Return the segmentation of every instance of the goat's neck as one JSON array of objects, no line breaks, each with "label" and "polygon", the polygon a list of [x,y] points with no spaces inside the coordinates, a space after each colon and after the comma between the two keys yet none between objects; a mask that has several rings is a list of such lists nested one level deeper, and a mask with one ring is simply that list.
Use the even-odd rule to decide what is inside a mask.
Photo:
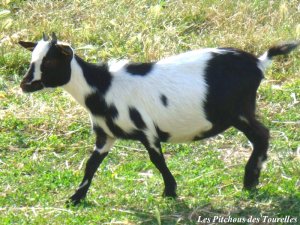
[{"label": "goat's neck", "polygon": [[85,63],[87,67],[89,64],[77,56],[75,55],[71,61],[71,74],[70,81],[65,85],[63,87],[75,100],[83,106],[85,107],[85,97],[95,91],[88,83],[83,72]]}]

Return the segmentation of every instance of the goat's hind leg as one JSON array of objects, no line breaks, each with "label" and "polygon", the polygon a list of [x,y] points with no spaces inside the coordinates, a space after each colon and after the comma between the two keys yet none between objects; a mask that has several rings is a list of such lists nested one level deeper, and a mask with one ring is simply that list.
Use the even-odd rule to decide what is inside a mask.
[{"label": "goat's hind leg", "polygon": [[261,123],[254,117],[250,117],[248,118],[244,117],[240,117],[234,126],[238,129],[243,132],[252,144],[253,146],[253,151],[247,163],[245,168],[244,183],[244,188],[249,190],[254,188],[257,186],[263,161],[267,160],[267,152],[269,144],[269,130]]}]

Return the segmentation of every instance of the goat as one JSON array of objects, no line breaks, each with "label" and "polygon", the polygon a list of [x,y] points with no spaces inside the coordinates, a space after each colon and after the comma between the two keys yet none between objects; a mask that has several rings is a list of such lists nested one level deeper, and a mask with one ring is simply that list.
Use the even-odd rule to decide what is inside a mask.
[{"label": "goat", "polygon": [[256,93],[261,81],[264,77],[263,73],[274,56],[287,54],[297,47],[300,42],[292,42],[279,45],[271,48],[258,58],[251,54],[235,48],[207,48],[188,52],[162,59],[156,62],[136,63],[123,60],[115,63],[107,63],[93,64],[86,62],[75,54],[70,45],[59,41],[53,32],[51,41],[47,35],[43,34],[43,39],[35,43],[20,41],[19,44],[32,52],[32,57],[30,67],[22,81],[20,86],[24,92],[33,92],[46,88],[61,87],[68,92],[89,112],[96,141],[94,150],[87,162],[83,179],[75,193],[69,198],[69,203],[76,205],[85,197],[91,184],[94,174],[103,160],[108,154],[116,139],[123,139],[138,140],[145,146],[152,162],[162,175],[165,187],[163,195],[169,197],[176,197],[176,181],[167,166],[161,148],[161,142],[170,142],[175,143],[195,141],[214,136],[224,131],[230,127],[234,127],[244,133],[253,146],[253,151],[246,165],[243,184],[245,189],[252,189],[257,186],[260,174],[262,162],[266,160],[269,141],[269,131],[262,123],[258,121],[255,114],[256,100]]}]

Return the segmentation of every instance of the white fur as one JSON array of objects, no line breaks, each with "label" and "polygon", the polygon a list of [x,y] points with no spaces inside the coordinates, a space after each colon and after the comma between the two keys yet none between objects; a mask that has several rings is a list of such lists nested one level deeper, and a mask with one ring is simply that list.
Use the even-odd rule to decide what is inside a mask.
[{"label": "white fur", "polygon": [[[33,79],[29,82],[29,84],[35,81],[41,80],[42,74],[41,70],[40,70],[43,58],[45,57],[50,47],[50,45],[49,41],[44,41],[42,38],[37,44],[32,53],[31,64],[34,64],[35,66],[33,75]],[[58,41],[57,44],[64,45],[68,45],[73,50],[70,45],[64,42],[62,42]]]},{"label": "white fur", "polygon": [[261,156],[259,157],[258,158],[257,168],[260,170],[262,168],[263,164],[264,160],[263,162],[263,157]]},{"label": "white fur", "polygon": [[119,70],[127,64],[128,64],[129,61],[124,59],[125,60],[113,60],[115,59],[108,61],[109,70],[112,74],[113,73]]},{"label": "white fur", "polygon": [[[139,110],[145,123],[152,133],[156,133],[153,121],[163,131],[170,133],[171,137],[169,142],[181,142],[190,141],[202,132],[209,130],[212,126],[210,122],[206,120],[203,108],[203,104],[205,100],[207,89],[203,76],[206,63],[211,57],[211,53],[204,50],[200,51],[194,51],[182,54],[161,60],[155,64],[150,73],[145,76],[133,76],[129,74],[122,68],[114,73],[114,82],[106,97],[107,102],[115,104],[118,110],[121,110],[119,118],[114,122],[118,125],[126,130],[135,128],[129,119],[128,110],[128,106],[133,106]],[[160,94],[164,94],[168,99],[168,107],[166,107],[160,102]]]},{"label": "white fur", "polygon": [[[151,143],[156,134],[155,125],[158,125],[162,131],[167,132],[171,135],[170,142],[182,142],[191,141],[196,136],[200,137],[202,133],[211,129],[212,125],[205,117],[204,108],[207,92],[207,86],[203,77],[208,60],[212,58],[212,52],[218,52],[222,53],[222,50],[212,49],[204,49],[189,52],[163,59],[155,64],[149,74],[145,76],[134,76],[126,72],[125,67],[128,62],[125,61],[109,64],[109,70],[113,76],[112,84],[105,96],[107,103],[115,105],[119,113],[115,123],[126,132],[132,131],[135,127],[129,116],[128,107],[135,107],[140,113],[147,127],[146,135]],[[94,91],[85,81],[81,69],[73,58],[71,65],[71,81],[63,87],[84,107],[84,97],[88,94]],[[101,127],[109,136],[113,137],[103,118],[91,115],[92,122]],[[168,98],[168,105],[166,108],[162,103],[159,96],[163,94]]]},{"label": "white fur", "polygon": [[81,185],[80,185],[78,189],[80,189],[87,185],[88,184],[88,180],[85,180],[83,184]]},{"label": "white fur", "polygon": [[35,81],[41,80],[41,74],[42,74],[41,70],[40,70],[43,58],[45,57],[50,47],[49,42],[43,40],[39,41],[37,45],[34,49],[32,53],[31,65],[32,64],[34,63],[35,67],[34,69],[33,78],[30,82],[31,84],[34,80]]},{"label": "white fur", "polygon": [[95,92],[87,83],[84,77],[83,72],[81,68],[74,58],[73,58],[71,62],[71,77],[69,82],[65,85],[63,87],[66,91],[74,97],[74,99],[84,107],[86,107],[84,103],[85,97],[93,92]]},{"label": "white fur", "polygon": [[258,58],[259,60],[258,66],[262,71],[263,73],[267,68],[268,67],[269,67],[272,62],[272,61],[268,56],[268,52],[266,52]]},{"label": "white fur", "polygon": [[243,116],[239,116],[239,119],[247,124],[249,124],[249,120],[245,117]]},{"label": "white fur", "polygon": [[113,138],[109,138],[111,137],[107,138],[105,145],[101,148],[97,148],[97,147],[96,145],[94,150],[98,152],[99,154],[103,154],[104,153],[109,152],[115,141],[115,139]]}]

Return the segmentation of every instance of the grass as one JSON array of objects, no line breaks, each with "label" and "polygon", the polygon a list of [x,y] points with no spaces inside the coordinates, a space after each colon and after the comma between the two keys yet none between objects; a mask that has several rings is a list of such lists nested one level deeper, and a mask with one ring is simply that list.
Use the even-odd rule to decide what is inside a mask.
[{"label": "grass", "polygon": [[[263,216],[282,218],[289,215],[300,221],[300,131],[300,103],[300,55],[298,50],[287,57],[276,58],[259,90],[258,97],[258,116],[270,128],[272,137],[268,160],[263,171],[258,191],[254,193],[242,192],[242,180],[245,163],[251,153],[251,146],[242,134],[232,129],[214,138],[190,144],[163,145],[167,162],[178,183],[178,200],[173,200],[161,198],[163,183],[159,173],[149,161],[146,151],[139,143],[119,140],[96,175],[86,201],[78,207],[65,209],[65,201],[73,192],[81,180],[85,163],[93,147],[94,138],[91,132],[87,114],[60,89],[26,95],[20,92],[19,84],[28,66],[31,55],[16,44],[20,40],[39,40],[43,31],[56,32],[60,38],[71,43],[79,55],[92,62],[114,58],[128,58],[134,61],[154,61],[166,56],[202,47],[233,46],[260,55],[271,45],[282,41],[300,39],[300,17],[298,1],[228,1],[205,0],[173,1],[130,0],[76,1],[37,1],[3,0],[0,6],[0,216],[1,224],[199,224],[198,217],[211,219],[215,216],[239,218],[255,217],[262,220]],[[250,224],[245,221],[241,224]]]}]

